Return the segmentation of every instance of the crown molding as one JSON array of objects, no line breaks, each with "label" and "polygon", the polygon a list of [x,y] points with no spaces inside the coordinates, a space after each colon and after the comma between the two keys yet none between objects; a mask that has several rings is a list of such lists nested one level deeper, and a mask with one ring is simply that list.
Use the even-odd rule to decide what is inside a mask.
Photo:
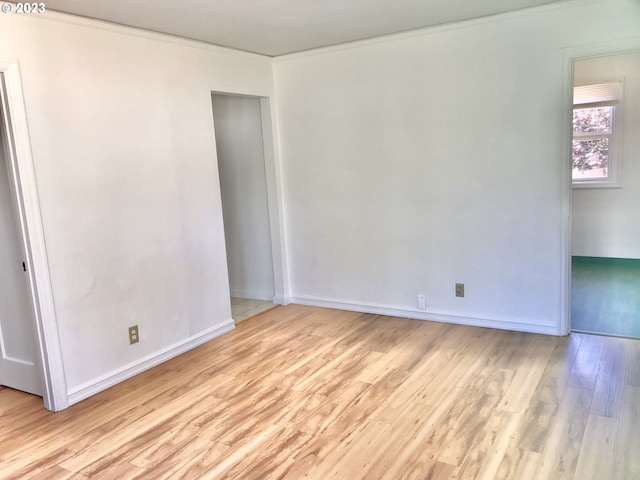
[{"label": "crown molding", "polygon": [[201,41],[159,32],[76,15],[60,12],[53,10],[49,10],[40,14],[20,15],[23,18],[46,20],[75,26],[85,28],[100,30],[117,34],[130,36],[147,40],[166,43],[177,46],[196,49],[206,51],[211,53],[241,57],[245,59],[252,58],[258,61],[271,61],[273,57],[256,53],[213,44]]},{"label": "crown molding", "polygon": [[508,21],[513,19],[540,13],[564,9],[581,7],[587,4],[600,3],[604,0],[560,0],[552,3],[530,7],[509,12],[492,14],[480,17],[410,30],[404,32],[394,33],[322,47],[277,56],[272,58],[274,63],[286,62],[319,55],[323,55],[381,44],[434,35],[460,30],[474,28],[484,25]]}]

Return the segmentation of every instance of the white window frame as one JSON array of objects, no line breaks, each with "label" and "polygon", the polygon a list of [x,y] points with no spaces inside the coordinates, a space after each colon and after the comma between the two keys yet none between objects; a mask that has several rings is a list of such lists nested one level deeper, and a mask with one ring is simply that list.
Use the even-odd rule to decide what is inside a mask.
[{"label": "white window frame", "polygon": [[623,85],[622,79],[605,83],[574,87],[574,99],[572,112],[578,109],[605,107],[612,107],[611,128],[611,133],[587,133],[577,134],[572,132],[572,140],[583,140],[608,138],[608,155],[607,178],[573,178],[572,172],[572,188],[620,188],[620,171],[621,159],[620,150],[622,131],[621,112]]}]

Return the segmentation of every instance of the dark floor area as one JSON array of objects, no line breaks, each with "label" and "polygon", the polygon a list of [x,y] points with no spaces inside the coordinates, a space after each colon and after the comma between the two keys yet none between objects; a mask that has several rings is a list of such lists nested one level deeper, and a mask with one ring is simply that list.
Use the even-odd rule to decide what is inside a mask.
[{"label": "dark floor area", "polygon": [[590,332],[620,336],[640,338],[640,260],[636,259],[603,258],[598,257],[572,257],[572,301],[571,326],[573,331]]}]

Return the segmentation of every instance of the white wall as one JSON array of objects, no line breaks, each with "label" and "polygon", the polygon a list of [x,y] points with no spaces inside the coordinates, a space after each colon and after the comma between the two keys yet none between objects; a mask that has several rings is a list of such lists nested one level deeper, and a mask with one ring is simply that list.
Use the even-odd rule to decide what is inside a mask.
[{"label": "white wall", "polygon": [[[0,57],[19,59],[33,156],[67,384],[75,400],[139,365],[168,351],[232,327],[210,91],[226,91],[269,97],[273,92],[270,59],[51,13],[43,15],[0,15]],[[127,326],[139,324],[141,341],[132,347],[127,342]]]},{"label": "white wall", "polygon": [[[566,159],[562,141],[564,48],[637,35],[640,22],[640,5],[634,0],[568,2],[511,14],[284,57],[274,61],[276,90],[287,212],[291,286],[293,301],[535,331],[555,332],[561,312],[562,228],[562,177]],[[415,310],[417,293],[427,294],[427,314]],[[454,282],[466,283],[466,298],[454,297]]]},{"label": "white wall", "polygon": [[580,60],[575,63],[574,72],[574,84],[585,85],[601,83],[614,79],[624,79],[624,97],[621,103],[622,119],[622,144],[619,153],[619,182],[622,188],[593,188],[589,189],[577,188],[573,190],[572,209],[572,254],[579,256],[614,257],[621,258],[640,258],[640,134],[640,56],[639,52]]},{"label": "white wall", "polygon": [[259,299],[272,301],[274,296],[274,277],[271,244],[261,117],[260,98],[215,94],[212,98],[224,221],[230,289],[231,295],[235,297]]},{"label": "white wall", "polygon": [[[557,324],[560,290],[562,132],[563,47],[637,36],[640,8],[635,0],[581,0],[509,15],[282,58],[274,64],[284,178],[292,296],[299,301],[335,301],[340,307],[372,309],[377,306],[420,316],[414,309],[416,292],[427,294],[428,317],[547,331]],[[76,400],[136,365],[230,325],[229,294],[210,91],[273,96],[271,59],[49,13],[42,15],[0,15],[0,57],[19,59],[67,385]],[[142,342],[129,347],[126,327],[139,323]],[[466,283],[465,299],[452,296],[455,281]]]}]

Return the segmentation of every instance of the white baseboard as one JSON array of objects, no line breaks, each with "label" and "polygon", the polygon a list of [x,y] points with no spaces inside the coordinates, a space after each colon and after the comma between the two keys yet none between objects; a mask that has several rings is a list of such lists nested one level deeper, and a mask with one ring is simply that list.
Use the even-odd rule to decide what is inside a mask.
[{"label": "white baseboard", "polygon": [[275,295],[272,300],[274,304],[281,305],[287,305],[292,302],[291,301],[289,296],[283,295]]},{"label": "white baseboard", "polygon": [[145,357],[76,387],[68,390],[68,399],[69,405],[74,404],[149,369],[190,350],[215,338],[234,329],[235,325],[233,320],[229,319],[214,326],[206,330]]},{"label": "white baseboard", "polygon": [[290,303],[328,308],[414,319],[489,328],[552,335],[558,335],[558,325],[545,323],[538,324],[514,319],[498,319],[471,317],[439,312],[412,310],[405,307],[374,304],[367,304],[356,302],[347,302],[340,300],[302,295],[288,297]]}]

